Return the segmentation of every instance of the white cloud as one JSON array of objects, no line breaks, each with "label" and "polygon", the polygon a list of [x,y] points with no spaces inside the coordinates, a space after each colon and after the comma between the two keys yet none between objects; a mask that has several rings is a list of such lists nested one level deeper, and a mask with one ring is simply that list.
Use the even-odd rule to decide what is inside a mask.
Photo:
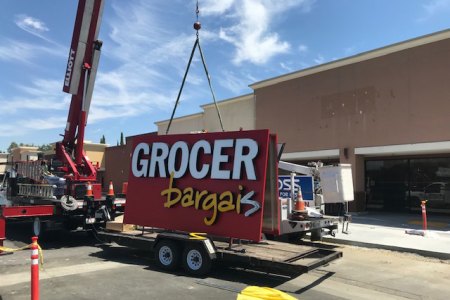
[{"label": "white cloud", "polygon": [[0,60],[7,61],[19,61],[25,63],[30,63],[30,59],[35,56],[36,52],[30,46],[30,44],[12,40],[8,40],[2,43],[0,47]]},{"label": "white cloud", "polygon": [[318,64],[323,64],[325,62],[325,58],[320,54],[318,54],[316,58],[314,60],[315,63]]},{"label": "white cloud", "polygon": [[61,47],[62,46],[49,39],[43,35],[45,32],[49,31],[49,29],[45,24],[45,23],[35,18],[25,15],[16,15],[15,18],[15,23],[18,27],[27,32],[31,34],[57,46],[57,47]]},{"label": "white cloud", "polygon": [[0,60],[7,61],[18,61],[24,63],[32,63],[34,59],[43,54],[47,54],[54,55],[60,57],[66,57],[67,53],[63,53],[62,48],[56,47],[48,47],[10,39],[5,40],[0,42]]},{"label": "white cloud", "polygon": [[355,54],[356,51],[356,47],[355,46],[351,46],[344,49],[344,53],[347,57],[348,56]]},{"label": "white cloud", "polygon": [[17,15],[16,18],[15,24],[24,30],[34,34],[35,33],[49,31],[49,29],[45,24],[45,23],[35,18],[25,15]]},{"label": "white cloud", "polygon": [[423,9],[424,9],[425,15],[417,20],[422,22],[427,20],[437,15],[438,14],[447,13],[450,9],[450,0],[430,0],[426,2],[428,3],[422,5]]},{"label": "white cloud", "polygon": [[0,105],[1,109],[0,114],[0,119],[7,118],[11,114],[15,114],[19,113],[24,114],[27,110],[36,111],[51,111],[68,109],[69,100],[69,96],[65,96],[61,91],[62,87],[62,81],[37,79],[32,82],[29,86],[18,85],[14,86],[20,91],[22,95],[8,99],[0,99]]},{"label": "white cloud", "polygon": [[308,46],[302,44],[298,46],[298,50],[300,53],[304,53],[308,52],[309,48],[308,50]]},{"label": "white cloud", "polygon": [[220,15],[224,13],[231,8],[235,1],[236,0],[223,0],[219,1],[215,0],[205,0],[200,3],[200,12],[201,14],[210,15]]},{"label": "white cloud", "polygon": [[293,70],[292,68],[285,63],[281,62],[280,64],[281,68],[288,72],[292,72]]},{"label": "white cloud", "polygon": [[231,19],[234,25],[227,27],[222,27],[219,34],[220,38],[234,46],[236,50],[234,55],[233,62],[238,65],[244,62],[250,62],[254,64],[264,64],[273,57],[279,54],[287,53],[291,47],[289,43],[282,40],[276,32],[272,32],[270,26],[276,18],[288,10],[297,7],[304,12],[310,11],[314,0],[290,0],[282,1],[260,0],[250,0],[234,1],[228,0],[218,5],[217,1],[209,0],[202,4],[205,14],[215,15],[220,14],[224,19],[227,18]]},{"label": "white cloud", "polygon": [[234,94],[238,94],[242,92],[247,86],[248,85],[243,84],[242,79],[241,77],[237,75],[233,72],[228,70],[225,70],[221,72],[221,79],[219,82],[220,85],[228,90],[232,91]]},{"label": "white cloud", "polygon": [[429,3],[423,5],[424,8],[427,13],[427,14],[431,15],[435,15],[434,14],[450,8],[450,0],[431,0],[433,1],[429,1]]}]

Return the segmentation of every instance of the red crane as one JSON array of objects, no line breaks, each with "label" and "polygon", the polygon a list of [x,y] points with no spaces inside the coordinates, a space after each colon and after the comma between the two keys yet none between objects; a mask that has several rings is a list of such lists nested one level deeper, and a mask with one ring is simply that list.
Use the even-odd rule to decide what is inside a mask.
[{"label": "red crane", "polygon": [[103,0],[79,0],[78,8],[76,18],[64,82],[63,91],[72,94],[71,102],[66,126],[62,141],[56,144],[56,159],[64,163],[59,169],[65,173],[65,178],[74,181],[96,181],[97,168],[92,163],[86,155],[83,147],[85,130],[99,61],[102,43],[98,38],[99,31],[104,2]]}]

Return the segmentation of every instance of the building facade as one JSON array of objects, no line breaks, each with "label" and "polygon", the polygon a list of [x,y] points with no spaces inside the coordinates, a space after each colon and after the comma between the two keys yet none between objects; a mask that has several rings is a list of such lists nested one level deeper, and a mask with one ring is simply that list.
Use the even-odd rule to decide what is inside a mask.
[{"label": "building facade", "polygon": [[[428,200],[428,211],[450,214],[450,96],[450,30],[447,30],[389,46],[296,72],[252,84],[254,93],[219,102],[225,131],[244,129],[267,129],[278,135],[279,142],[285,143],[283,160],[304,164],[310,161],[320,160],[329,163],[352,163],[355,194],[355,199],[350,206],[350,211],[378,210],[404,212],[419,210],[420,200]],[[185,133],[199,131],[221,131],[214,104],[203,105],[201,113],[174,119],[169,133]],[[157,122],[158,134],[165,134],[169,120]],[[132,149],[123,152],[129,157]],[[125,167],[119,172],[129,173]]]},{"label": "building facade", "polygon": [[353,167],[356,200],[353,204],[352,210],[378,209],[396,211],[418,210],[421,199],[428,199],[428,210],[446,213],[450,212],[450,89],[450,31],[445,31],[372,51],[348,58],[253,84],[256,107],[256,128],[268,128],[279,135],[279,140],[286,142],[284,159],[301,162],[309,159],[329,159],[344,163],[351,163]]}]

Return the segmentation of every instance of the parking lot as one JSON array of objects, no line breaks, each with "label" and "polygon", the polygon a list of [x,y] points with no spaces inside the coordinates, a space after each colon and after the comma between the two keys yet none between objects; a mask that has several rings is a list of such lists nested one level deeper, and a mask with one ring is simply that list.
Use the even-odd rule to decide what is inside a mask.
[{"label": "parking lot", "polygon": [[[278,289],[300,299],[446,299],[450,289],[447,283],[450,278],[450,262],[392,251],[326,244],[321,246],[341,249],[344,254],[342,258],[306,274],[293,278],[217,265],[207,277],[199,278],[186,276],[181,270],[173,273],[162,272],[155,267],[153,259],[148,252],[135,250],[115,245],[102,244],[85,232],[66,233],[64,242],[54,235],[53,240],[44,240],[40,243],[44,251],[44,264],[40,274],[40,293],[42,299],[60,299],[64,298],[81,299],[174,299],[180,297],[187,299],[236,299],[238,292],[248,286],[265,286]],[[21,251],[13,254],[0,256],[0,295],[2,300],[15,299],[29,299],[30,287],[30,251]],[[9,226],[6,247],[19,247],[27,244],[28,224],[16,224]]]}]

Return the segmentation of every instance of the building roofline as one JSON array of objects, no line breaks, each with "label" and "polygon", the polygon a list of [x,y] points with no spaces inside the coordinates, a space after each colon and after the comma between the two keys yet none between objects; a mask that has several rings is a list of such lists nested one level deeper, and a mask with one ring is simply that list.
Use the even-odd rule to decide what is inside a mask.
[{"label": "building roofline", "polygon": [[[204,112],[198,112],[200,113],[196,113],[183,116],[177,117],[178,118],[173,118],[173,121],[185,120],[192,119],[196,117],[198,117],[204,114]],[[169,119],[164,120],[155,122],[153,123],[156,125],[162,125],[167,123],[171,120]]]},{"label": "building roofline", "polygon": [[[250,94],[246,94],[223,100],[219,101],[217,101],[217,104],[231,104],[235,102],[242,101],[253,96],[253,93],[248,93]],[[210,103],[209,103],[199,106],[203,109],[207,108],[214,107],[214,102]]]},{"label": "building roofline", "polygon": [[[219,101],[217,101],[217,105],[224,104],[231,104],[235,102],[246,100],[248,98],[253,96],[253,93],[248,93],[250,94],[246,94],[227,99]],[[204,112],[198,112],[200,113],[196,113],[184,116],[178,117],[173,119],[173,121],[176,121],[190,119],[200,116],[204,114]],[[214,107],[214,102],[210,103],[209,103],[201,105],[200,106],[202,109]],[[162,125],[167,123],[171,120],[170,119],[154,122],[155,125]]]},{"label": "building roofline", "polygon": [[290,80],[337,68],[360,62],[365,61],[383,56],[408,49],[435,42],[450,38],[450,29],[440,31],[430,34],[411,39],[393,44],[383,47],[368,51],[348,57],[312,67],[304,69],[276,77],[254,83],[249,85],[253,90],[273,85]]}]

